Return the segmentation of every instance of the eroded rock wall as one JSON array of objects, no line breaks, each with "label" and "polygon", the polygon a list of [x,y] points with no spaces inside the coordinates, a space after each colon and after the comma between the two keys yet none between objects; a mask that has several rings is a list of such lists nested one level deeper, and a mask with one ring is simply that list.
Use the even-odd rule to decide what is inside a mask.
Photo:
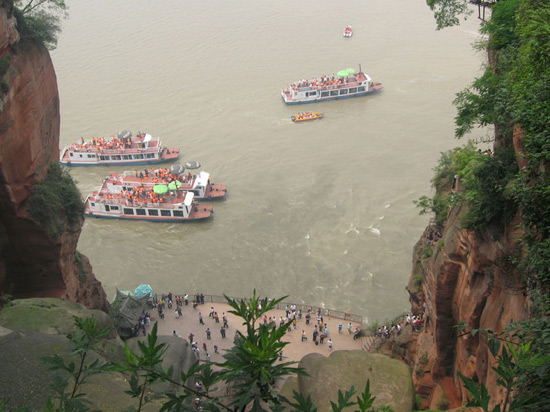
[{"label": "eroded rock wall", "polygon": [[426,233],[417,244],[414,253],[414,274],[422,274],[422,286],[413,291],[411,279],[409,287],[414,312],[420,313],[425,309],[423,330],[415,336],[414,351],[408,360],[412,368],[417,393],[421,394],[431,408],[437,408],[437,402],[443,392],[458,406],[467,396],[457,372],[481,383],[485,383],[494,402],[502,401],[503,393],[497,385],[495,374],[491,367],[495,363],[485,341],[480,335],[459,337],[456,326],[462,322],[471,328],[492,330],[500,333],[510,323],[528,319],[528,300],[524,293],[521,276],[509,262],[510,255],[518,253],[518,219],[508,225],[504,233],[496,237],[487,233],[476,233],[461,229],[460,218],[463,211],[461,207],[456,207],[449,212],[442,238],[433,247],[434,255],[426,259],[424,251],[428,247]]},{"label": "eroded rock wall", "polygon": [[14,17],[10,17],[5,1],[0,3],[0,60],[9,56],[9,67],[2,79],[9,88],[0,100],[0,293],[7,293],[16,296],[52,296],[82,303],[91,308],[106,309],[108,305],[106,297],[101,285],[95,278],[88,260],[84,257],[80,266],[75,263],[75,252],[83,220],[67,228],[58,239],[53,239],[47,231],[29,217],[27,210],[31,188],[45,177],[50,162],[58,160],[60,123],[59,100],[56,77],[50,55],[45,47],[28,41],[20,41]]}]

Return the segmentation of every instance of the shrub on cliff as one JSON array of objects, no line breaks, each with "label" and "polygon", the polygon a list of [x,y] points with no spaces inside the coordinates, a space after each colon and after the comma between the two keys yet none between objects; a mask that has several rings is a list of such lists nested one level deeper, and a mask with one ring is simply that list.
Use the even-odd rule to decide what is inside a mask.
[{"label": "shrub on cliff", "polygon": [[13,5],[13,14],[17,21],[17,28],[21,38],[40,42],[50,49],[55,49],[57,42],[57,36],[61,30],[60,21],[65,14],[67,7],[64,0],[31,0],[27,1],[17,0],[9,0]]},{"label": "shrub on cliff", "polygon": [[30,216],[48,230],[54,238],[58,238],[63,232],[68,224],[76,223],[81,217],[84,211],[84,205],[82,201],[80,193],[68,171],[62,168],[59,163],[53,162],[48,169],[46,178],[31,189],[31,193],[28,210]]}]

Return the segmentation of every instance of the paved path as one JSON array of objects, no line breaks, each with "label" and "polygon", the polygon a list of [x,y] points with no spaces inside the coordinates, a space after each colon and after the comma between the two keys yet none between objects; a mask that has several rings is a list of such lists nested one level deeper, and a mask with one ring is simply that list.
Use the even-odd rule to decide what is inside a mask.
[{"label": "paved path", "polygon": [[[230,307],[227,303],[206,303],[193,309],[191,304],[182,307],[183,316],[178,319],[174,304],[172,309],[165,308],[165,320],[158,319],[158,313],[155,308],[150,312],[152,323],[158,321],[158,335],[172,335],[175,330],[182,338],[187,339],[190,333],[194,333],[194,338],[200,349],[200,360],[205,360],[205,356],[202,343],[206,343],[210,359],[215,362],[223,361],[222,355],[225,349],[229,349],[232,345],[236,330],[244,331],[241,319],[229,313]],[[333,350],[362,350],[362,339],[353,340],[353,334],[348,334],[347,325],[350,321],[345,321],[338,318],[324,316],[323,320],[328,327],[329,335],[323,344],[315,345],[313,341],[312,336],[316,322],[316,314],[312,314],[310,325],[306,325],[305,317],[298,321],[296,329],[286,334],[283,340],[291,343],[283,350],[283,361],[297,361],[309,353],[318,353],[328,356],[330,352],[327,343],[329,337],[333,342]],[[224,312],[227,316],[229,327],[226,332],[226,339],[221,338],[220,328],[223,324],[222,317]],[[267,313],[267,316],[275,317],[278,324],[280,318],[286,315],[284,310],[274,310]],[[221,323],[217,323],[209,315],[212,306],[218,314]],[[306,331],[307,341],[301,342],[302,330]],[[360,322],[352,322],[352,331],[357,327],[361,328]],[[338,322],[343,324],[342,334],[338,334]],[[211,339],[207,340],[206,328],[211,330]],[[199,311],[202,315],[204,326],[199,323]],[[218,354],[214,353],[214,345],[218,346]]]}]

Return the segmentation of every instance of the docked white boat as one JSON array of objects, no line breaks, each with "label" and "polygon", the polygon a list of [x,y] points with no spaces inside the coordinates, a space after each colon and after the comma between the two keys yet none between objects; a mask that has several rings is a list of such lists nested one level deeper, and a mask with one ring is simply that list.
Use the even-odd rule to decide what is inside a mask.
[{"label": "docked white boat", "polygon": [[366,74],[362,72],[360,67],[358,74],[352,69],[343,70],[331,76],[323,76],[309,80],[302,80],[287,86],[283,89],[281,93],[283,101],[288,105],[318,102],[332,100],[364,96],[381,91],[384,87],[379,83],[374,81]]},{"label": "docked white boat", "polygon": [[132,171],[126,171],[121,174],[115,173],[111,173],[104,181],[100,191],[106,191],[114,195],[119,194],[124,191],[140,187],[144,187],[148,189],[160,184],[167,185],[168,189],[185,192],[193,192],[196,199],[203,200],[211,200],[225,198],[227,191],[227,185],[218,185],[211,183],[209,172],[202,171],[196,174],[173,173],[170,169],[154,169],[156,170]]},{"label": "docked white boat", "polygon": [[156,193],[152,188],[151,191],[135,188],[115,195],[105,190],[98,191],[87,197],[85,204],[85,216],[100,218],[135,220],[143,220],[157,222],[182,222],[206,219],[213,215],[212,205],[201,205],[194,202],[194,193],[190,192],[169,193],[167,190],[163,193]]}]

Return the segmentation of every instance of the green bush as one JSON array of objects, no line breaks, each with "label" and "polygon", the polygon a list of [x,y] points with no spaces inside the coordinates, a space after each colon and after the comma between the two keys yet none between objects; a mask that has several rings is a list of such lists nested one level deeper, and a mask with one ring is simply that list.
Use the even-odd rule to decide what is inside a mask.
[{"label": "green bush", "polygon": [[414,406],[415,410],[420,410],[423,406],[423,398],[418,394],[416,394],[415,397],[414,402]]},{"label": "green bush", "polygon": [[436,406],[441,410],[447,410],[449,406],[449,400],[447,395],[444,391],[440,396],[436,403]]},{"label": "green bush", "polygon": [[77,249],[75,252],[75,261],[77,269],[77,276],[80,282],[83,283],[87,280],[88,276],[88,271],[85,265],[83,260],[82,255]]},{"label": "green bush", "polygon": [[419,363],[423,365],[426,365],[428,362],[428,353],[426,352],[424,352],[419,359]]},{"label": "green bush", "polygon": [[0,77],[4,76],[7,72],[10,66],[11,57],[8,55],[0,59]]},{"label": "green bush", "polygon": [[33,1],[21,2],[17,2],[13,8],[13,14],[17,21],[17,28],[21,39],[32,40],[43,44],[50,49],[55,49],[57,42],[57,36],[61,30],[60,21],[66,14],[67,7],[64,0],[42,0],[33,4]]},{"label": "green bush", "polygon": [[433,254],[433,248],[431,247],[427,247],[422,250],[422,258],[426,259],[430,258]]},{"label": "green bush", "polygon": [[53,162],[48,169],[46,178],[41,182],[33,186],[30,197],[28,211],[30,216],[48,230],[54,238],[58,238],[64,231],[67,224],[71,224],[76,222],[82,217],[84,210],[84,205],[81,198],[81,195],[74,181],[68,172],[64,169],[62,169],[59,163]]},{"label": "green bush", "polygon": [[412,276],[412,279],[413,283],[416,287],[420,288],[422,284],[422,275],[418,274],[416,274]]}]

